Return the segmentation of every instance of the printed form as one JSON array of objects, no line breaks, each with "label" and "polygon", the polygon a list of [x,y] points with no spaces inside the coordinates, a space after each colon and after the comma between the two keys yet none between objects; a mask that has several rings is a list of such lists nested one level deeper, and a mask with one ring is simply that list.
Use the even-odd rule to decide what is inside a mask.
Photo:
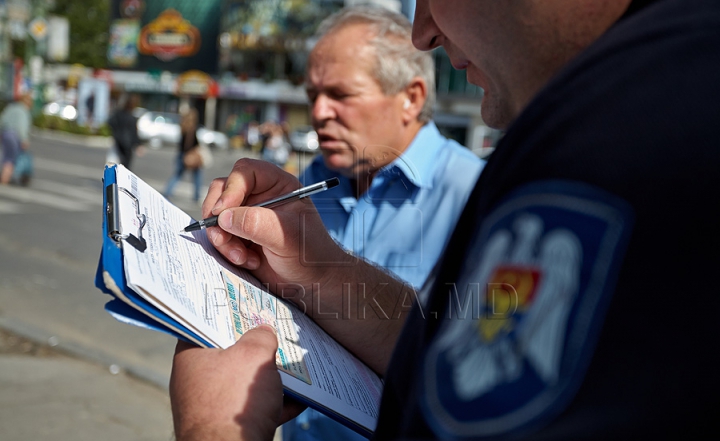
[{"label": "printed form", "polygon": [[341,419],[347,418],[370,431],[374,431],[383,383],[378,376],[335,341],[310,319],[292,305],[278,299],[264,290],[253,276],[227,262],[209,242],[205,230],[178,233],[194,220],[123,166],[116,166],[117,187],[126,189],[137,197],[137,205],[131,197],[118,196],[121,230],[134,233],[141,226],[136,212],[146,215],[146,222],[141,234],[148,244],[143,253],[131,246],[123,245],[124,265],[128,286],[151,304],[215,346],[228,348],[246,331],[262,323],[271,324],[278,332],[279,347],[276,360],[285,388]]}]

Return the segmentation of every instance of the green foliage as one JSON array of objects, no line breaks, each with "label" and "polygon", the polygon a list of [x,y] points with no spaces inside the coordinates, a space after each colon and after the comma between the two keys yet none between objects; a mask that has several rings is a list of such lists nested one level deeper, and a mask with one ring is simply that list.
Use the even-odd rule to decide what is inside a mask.
[{"label": "green foliage", "polygon": [[66,120],[58,116],[41,114],[34,118],[33,123],[35,126],[42,129],[55,130],[74,134],[90,136],[111,136],[111,128],[106,124],[94,129],[86,126],[80,125],[75,121]]},{"label": "green foliage", "polygon": [[70,122],[59,117],[60,116],[40,114],[34,118],[33,124],[38,128],[54,130],[67,131],[69,126]]},{"label": "green foliage", "polygon": [[[13,57],[16,58],[25,59],[26,51],[27,46],[26,41],[20,40],[13,40],[11,44],[11,48]],[[27,37],[30,38],[32,37]]]},{"label": "green foliage", "polygon": [[70,133],[82,135],[90,135],[94,134],[91,128],[84,126],[79,125],[76,123],[71,123],[68,128],[68,130]]},{"label": "green foliage", "polygon": [[108,137],[112,135],[112,131],[108,124],[104,124],[97,129],[97,133],[95,133],[99,136],[104,136]]},{"label": "green foliage", "polygon": [[107,63],[106,58],[109,34],[108,34],[110,18],[110,0],[55,0],[55,7],[50,13],[68,18],[70,30],[69,47],[69,57],[67,62],[71,64],[77,63],[94,68],[105,68]]}]

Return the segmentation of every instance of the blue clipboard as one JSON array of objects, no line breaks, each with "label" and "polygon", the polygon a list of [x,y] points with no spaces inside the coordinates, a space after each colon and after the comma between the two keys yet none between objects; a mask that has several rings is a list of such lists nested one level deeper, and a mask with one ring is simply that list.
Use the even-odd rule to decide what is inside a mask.
[{"label": "blue clipboard", "polygon": [[[95,284],[101,291],[115,297],[104,306],[107,312],[120,321],[126,323],[163,332],[184,340],[206,347],[214,346],[151,304],[126,285],[122,247],[127,246],[134,246],[143,250],[146,244],[140,231],[127,233],[119,231],[117,222],[113,220],[117,218],[117,197],[135,197],[126,189],[118,188],[116,180],[116,165],[105,167],[103,183],[103,206],[105,210],[102,227],[103,235],[103,244],[95,279]],[[140,202],[135,198],[136,204]]]},{"label": "blue clipboard", "polygon": [[[124,266],[123,247],[133,246],[143,251],[147,245],[142,236],[142,226],[144,222],[140,221],[141,227],[138,231],[128,232],[119,231],[117,219],[117,199],[121,197],[129,197],[135,200],[138,216],[140,216],[139,201],[126,189],[118,188],[116,178],[116,165],[105,166],[103,182],[103,205],[105,212],[102,225],[103,243],[95,278],[95,285],[103,292],[113,297],[105,306],[105,310],[120,322],[166,333],[177,338],[206,347],[216,347],[169,316],[144,299],[127,285]],[[372,437],[372,432],[334,411],[284,386],[285,394],[308,406],[316,409],[336,421],[366,437]]]}]

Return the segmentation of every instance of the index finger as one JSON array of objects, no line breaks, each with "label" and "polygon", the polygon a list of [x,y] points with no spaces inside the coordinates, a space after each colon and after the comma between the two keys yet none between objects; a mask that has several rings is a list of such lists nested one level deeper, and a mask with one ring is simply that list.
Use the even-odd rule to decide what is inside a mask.
[{"label": "index finger", "polygon": [[265,161],[242,158],[235,163],[230,174],[225,181],[222,191],[217,200],[211,209],[212,214],[217,215],[225,209],[248,205],[252,205],[295,190],[300,187],[299,182],[294,176],[284,171],[275,165]]}]

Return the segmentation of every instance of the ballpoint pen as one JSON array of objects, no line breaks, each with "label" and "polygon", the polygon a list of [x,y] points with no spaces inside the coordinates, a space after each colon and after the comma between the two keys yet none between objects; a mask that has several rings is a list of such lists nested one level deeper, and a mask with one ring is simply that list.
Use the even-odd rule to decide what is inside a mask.
[{"label": "ballpoint pen", "polygon": [[[292,192],[252,206],[256,207],[273,208],[293,201],[298,200],[329,189],[339,185],[339,178],[330,178],[330,179],[313,184],[296,190]],[[213,216],[193,223],[184,228],[181,232],[190,232],[217,225],[218,216]]]}]

